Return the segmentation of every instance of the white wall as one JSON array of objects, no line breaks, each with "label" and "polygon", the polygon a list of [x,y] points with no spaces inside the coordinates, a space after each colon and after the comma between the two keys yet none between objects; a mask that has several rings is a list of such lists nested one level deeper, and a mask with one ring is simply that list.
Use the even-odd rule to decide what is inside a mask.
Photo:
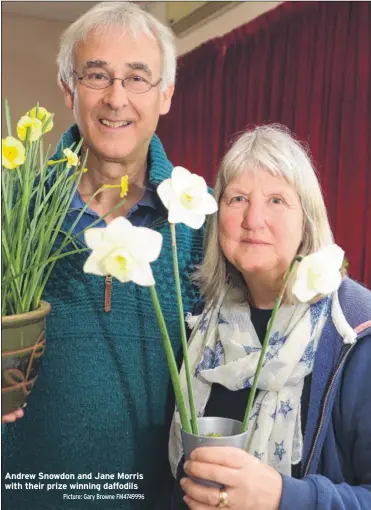
[{"label": "white wall", "polygon": [[[41,20],[7,13],[3,13],[2,18],[2,99],[8,98],[11,109],[13,129],[20,117],[39,102],[40,105],[55,113],[54,122],[55,126],[51,132],[45,135],[45,142],[55,145],[61,134],[72,121],[72,114],[64,105],[62,92],[57,84],[57,73],[56,58],[59,47],[59,36],[68,24],[63,22]],[[4,104],[2,110],[2,122],[4,120]],[[7,134],[3,131],[3,137]]]}]

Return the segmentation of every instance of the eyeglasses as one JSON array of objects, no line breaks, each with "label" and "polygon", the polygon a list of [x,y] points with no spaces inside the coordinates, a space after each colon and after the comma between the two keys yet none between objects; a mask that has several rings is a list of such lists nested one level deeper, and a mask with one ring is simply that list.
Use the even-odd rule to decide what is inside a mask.
[{"label": "eyeglasses", "polygon": [[93,89],[99,90],[107,88],[113,84],[115,80],[119,80],[124,88],[131,92],[139,94],[147,92],[152,88],[158,86],[161,81],[161,77],[158,82],[153,84],[141,76],[135,75],[123,79],[121,78],[112,78],[108,73],[102,72],[95,72],[89,73],[79,76],[74,69],[73,72],[77,79],[84,85]]}]

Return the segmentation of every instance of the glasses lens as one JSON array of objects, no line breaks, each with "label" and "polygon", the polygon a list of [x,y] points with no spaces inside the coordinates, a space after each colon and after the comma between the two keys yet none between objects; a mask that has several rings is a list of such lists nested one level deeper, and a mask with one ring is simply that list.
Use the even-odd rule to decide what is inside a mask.
[{"label": "glasses lens", "polygon": [[138,76],[132,76],[134,77],[129,77],[124,80],[124,85],[126,89],[135,93],[143,93],[149,91],[151,87],[151,84],[146,80],[145,79]]},{"label": "glasses lens", "polygon": [[104,73],[89,73],[85,75],[84,75],[82,79],[83,83],[87,86],[91,88],[98,89],[102,89],[108,87],[110,84],[111,80],[109,75]]}]

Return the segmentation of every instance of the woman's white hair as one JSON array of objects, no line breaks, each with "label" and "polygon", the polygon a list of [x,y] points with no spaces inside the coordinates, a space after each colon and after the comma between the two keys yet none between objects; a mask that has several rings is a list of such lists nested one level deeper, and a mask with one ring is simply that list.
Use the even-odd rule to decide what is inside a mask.
[{"label": "woman's white hair", "polygon": [[[304,217],[303,224],[302,242],[297,252],[304,256],[316,252],[321,248],[334,242],[319,182],[312,164],[308,149],[295,139],[287,128],[278,124],[272,124],[256,127],[243,133],[232,145],[222,160],[214,189],[214,196],[218,205],[229,182],[235,177],[247,172],[267,171],[286,180],[296,191],[300,199]],[[204,260],[194,275],[194,279],[199,285],[207,303],[212,304],[218,297],[229,273],[235,276],[241,277],[238,271],[229,264],[222,251],[219,242],[219,213],[208,217],[205,239],[205,255]],[[295,276],[295,269],[288,284],[284,302],[293,303],[292,287]],[[249,299],[248,290],[245,298]]]},{"label": "woman's white hair", "polygon": [[73,91],[73,63],[75,47],[78,42],[85,39],[90,32],[98,31],[107,33],[114,28],[126,30],[134,37],[143,34],[152,38],[158,42],[162,56],[161,89],[164,90],[175,83],[176,67],[176,56],[175,39],[172,31],[150,14],[131,2],[111,1],[105,1],[98,4],[88,11],[65,30],[61,37],[60,50],[57,59],[59,69],[58,76],[58,81],[61,87],[63,81]]}]

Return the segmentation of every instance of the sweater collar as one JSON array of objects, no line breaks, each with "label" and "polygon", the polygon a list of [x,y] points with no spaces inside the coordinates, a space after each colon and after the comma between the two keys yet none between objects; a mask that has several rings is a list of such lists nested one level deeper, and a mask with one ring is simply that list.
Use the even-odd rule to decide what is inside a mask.
[{"label": "sweater collar", "polygon": [[[149,182],[156,187],[161,182],[166,179],[170,178],[173,166],[167,157],[161,142],[158,136],[154,134],[150,142],[147,160],[147,166]],[[81,138],[78,126],[75,124],[68,128],[66,132],[62,136],[56,148],[56,153],[52,159],[59,159],[63,158],[63,149],[70,147],[73,144],[77,144]]]}]

